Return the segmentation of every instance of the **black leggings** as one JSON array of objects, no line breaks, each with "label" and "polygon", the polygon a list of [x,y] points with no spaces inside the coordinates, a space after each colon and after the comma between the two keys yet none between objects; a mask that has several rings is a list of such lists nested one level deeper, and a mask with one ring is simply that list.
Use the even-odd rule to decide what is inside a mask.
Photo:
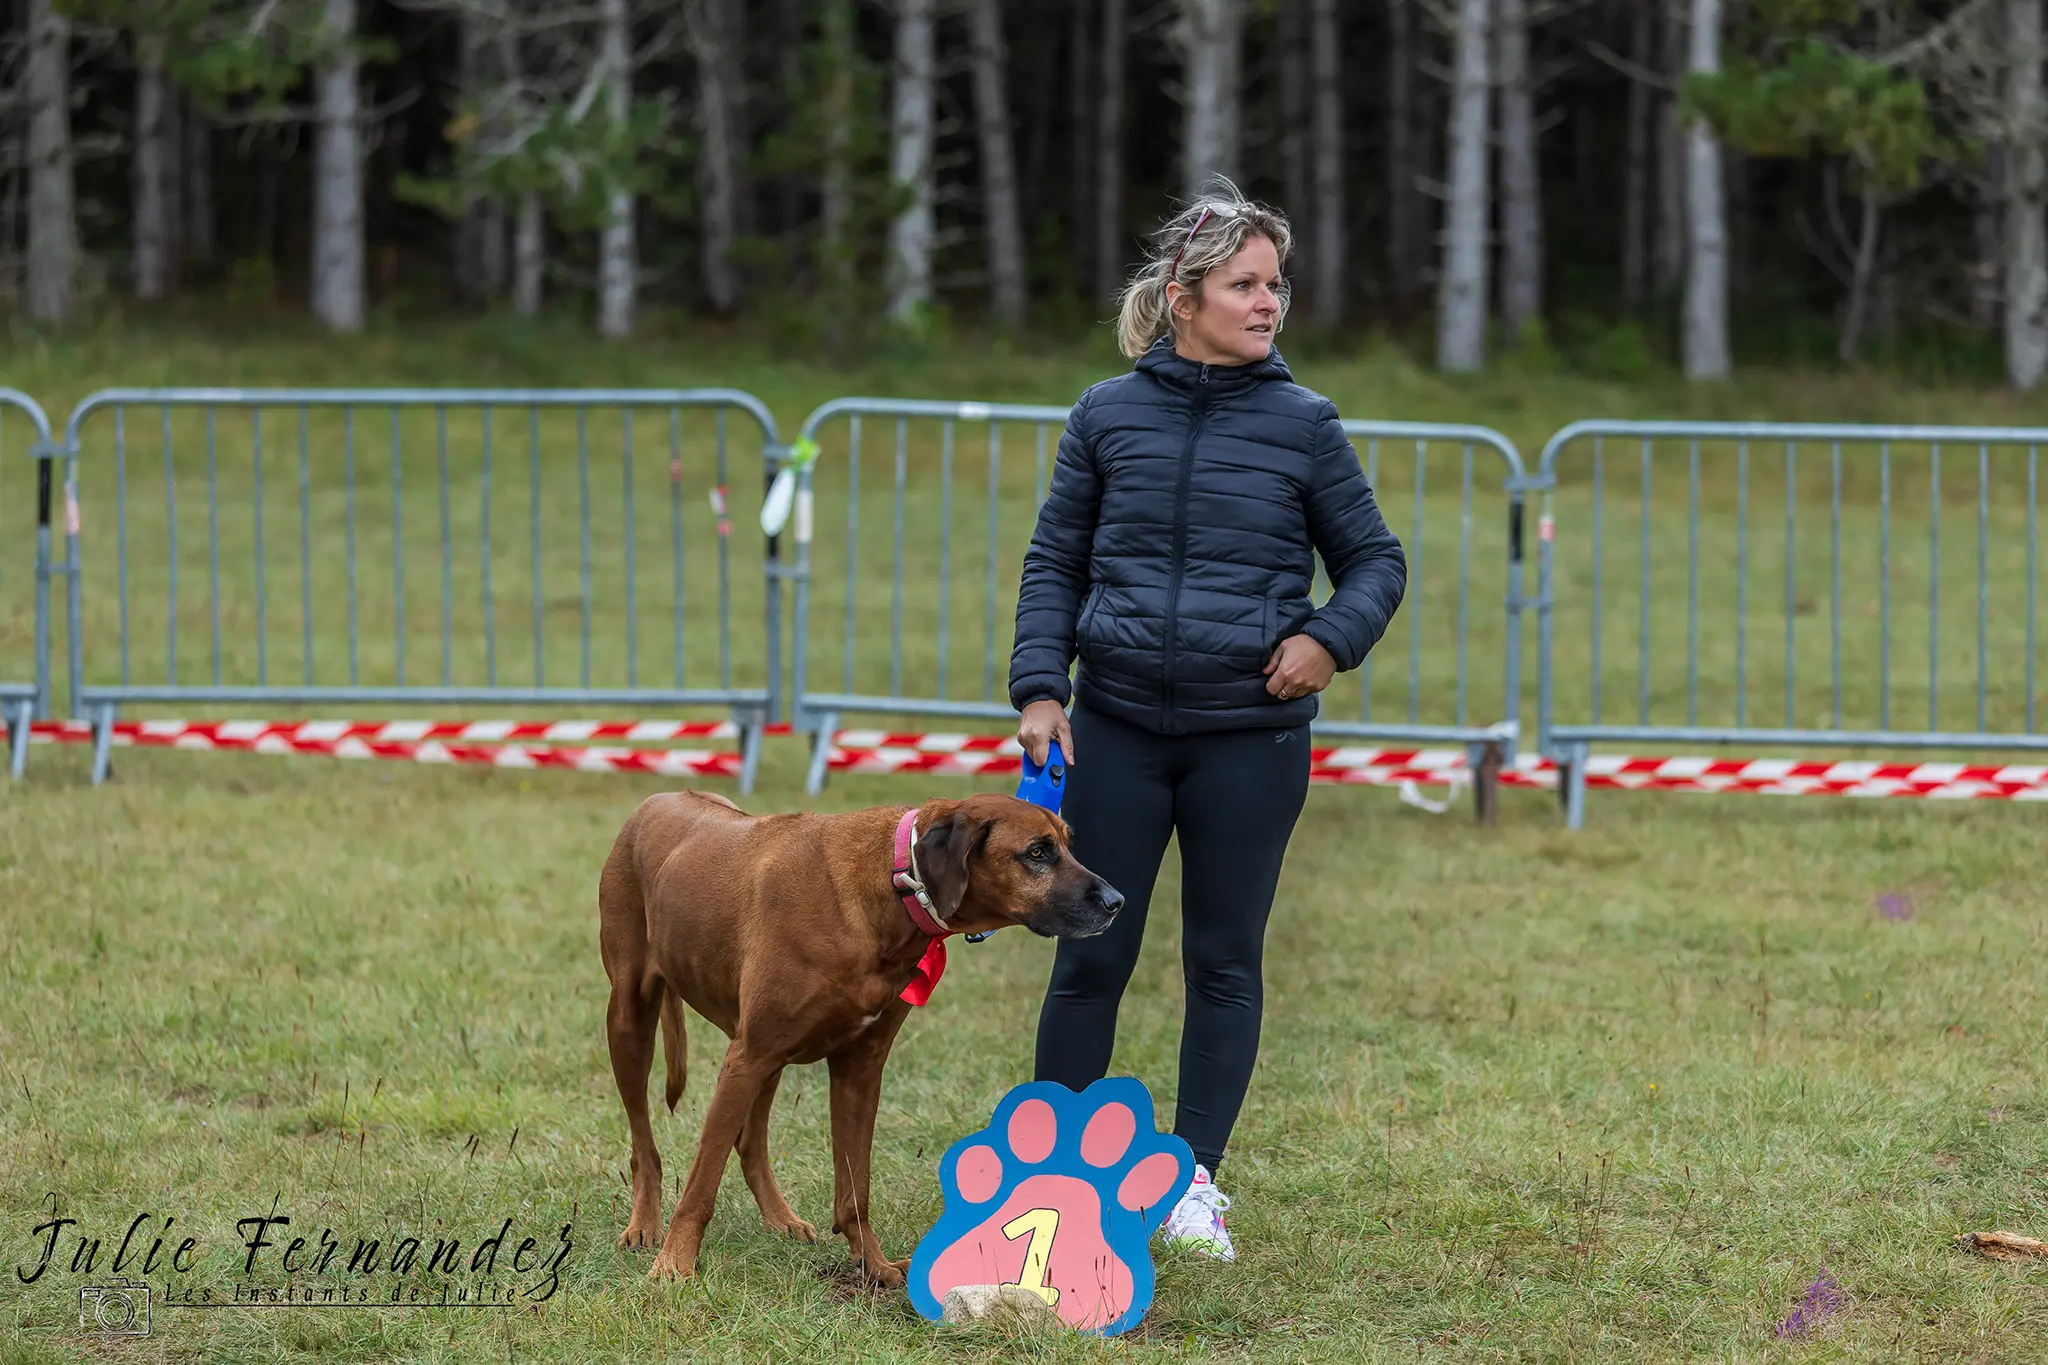
[{"label": "black leggings", "polygon": [[1263,939],[1287,844],[1305,800],[1311,761],[1307,726],[1163,737],[1075,705],[1072,718],[1076,753],[1063,803],[1075,857],[1127,898],[1110,930],[1095,938],[1059,941],[1037,1036],[1036,1079],[1057,1081],[1078,1092],[1105,1075],[1111,1058],[1119,1001],[1138,959],[1151,892],[1170,836],[1177,830],[1181,855],[1185,1013],[1174,1130],[1213,1173],[1220,1161],[1246,1092],[1258,1050],[1261,1020]]}]

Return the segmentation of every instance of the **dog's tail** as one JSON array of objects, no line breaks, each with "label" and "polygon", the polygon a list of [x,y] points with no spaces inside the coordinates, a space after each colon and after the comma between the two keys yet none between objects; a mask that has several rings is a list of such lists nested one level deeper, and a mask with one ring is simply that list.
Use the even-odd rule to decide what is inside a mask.
[{"label": "dog's tail", "polygon": [[674,990],[663,985],[659,1010],[666,1070],[665,1101],[672,1114],[686,1086],[686,1036],[682,1002]]}]

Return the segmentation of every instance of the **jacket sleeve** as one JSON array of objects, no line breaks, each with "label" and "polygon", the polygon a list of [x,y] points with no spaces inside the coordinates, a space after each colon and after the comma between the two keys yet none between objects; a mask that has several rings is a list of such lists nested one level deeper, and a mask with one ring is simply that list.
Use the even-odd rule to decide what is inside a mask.
[{"label": "jacket sleeve", "polygon": [[1090,581],[1090,561],[1101,496],[1101,485],[1094,459],[1087,394],[1073,409],[1059,443],[1053,475],[1023,563],[1010,674],[1010,701],[1020,711],[1034,701],[1052,699],[1065,706],[1072,696],[1068,673],[1075,656],[1077,618]]},{"label": "jacket sleeve", "polygon": [[1317,434],[1308,509],[1311,538],[1326,567],[1334,589],[1331,599],[1311,617],[1302,631],[1330,652],[1340,671],[1356,669],[1385,633],[1406,592],[1406,562],[1402,547],[1383,519],[1356,453],[1332,405],[1327,408]]}]

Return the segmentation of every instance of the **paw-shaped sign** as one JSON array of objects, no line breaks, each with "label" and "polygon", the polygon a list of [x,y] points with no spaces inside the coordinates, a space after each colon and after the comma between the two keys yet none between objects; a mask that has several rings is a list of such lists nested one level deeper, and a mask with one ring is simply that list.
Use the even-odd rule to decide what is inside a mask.
[{"label": "paw-shaped sign", "polygon": [[1022,1084],[1003,1097],[986,1129],[954,1142],[939,1163],[944,1212],[913,1254],[909,1275],[910,1298],[921,1315],[936,1321],[948,1291],[966,1285],[1018,1284],[1041,1298],[1067,1326],[1115,1336],[1136,1325],[1150,1306],[1155,1282],[1148,1240],[1193,1180],[1194,1157],[1183,1139],[1154,1131],[1152,1098],[1139,1080],[1122,1077],[1100,1080],[1078,1094],[1052,1081]]}]

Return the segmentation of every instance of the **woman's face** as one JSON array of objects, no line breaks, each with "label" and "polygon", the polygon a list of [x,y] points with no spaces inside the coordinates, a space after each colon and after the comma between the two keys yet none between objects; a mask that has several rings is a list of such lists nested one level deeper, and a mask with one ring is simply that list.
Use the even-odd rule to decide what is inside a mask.
[{"label": "woman's face", "polygon": [[1230,261],[1210,271],[1199,283],[1199,297],[1177,285],[1169,285],[1170,303],[1178,322],[1176,349],[1187,358],[1202,363],[1233,365],[1262,361],[1271,351],[1280,316],[1278,292],[1280,277],[1277,252],[1270,238],[1254,235]]}]

